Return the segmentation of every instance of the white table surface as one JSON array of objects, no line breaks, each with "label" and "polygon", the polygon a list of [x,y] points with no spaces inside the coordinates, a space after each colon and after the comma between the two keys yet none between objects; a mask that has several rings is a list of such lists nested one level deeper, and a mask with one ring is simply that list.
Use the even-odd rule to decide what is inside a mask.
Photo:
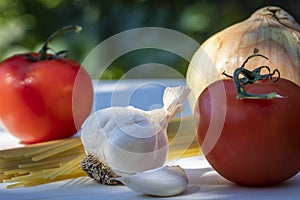
[{"label": "white table surface", "polygon": [[[271,187],[259,188],[241,187],[226,180],[216,173],[207,162],[203,156],[199,155],[194,157],[180,159],[172,162],[175,165],[179,165],[184,168],[188,176],[189,184],[186,191],[179,196],[164,198],[162,199],[184,199],[188,200],[199,199],[258,199],[268,199],[277,200],[286,199],[291,200],[300,198],[300,173],[284,183]],[[66,200],[70,199],[75,200],[90,200],[111,199],[115,200],[122,199],[159,199],[161,198],[144,195],[133,191],[124,186],[107,186],[96,184],[86,177],[83,177],[27,188],[6,189],[6,185],[3,183],[0,184],[0,200],[37,200],[35,199],[46,200]],[[95,87],[96,93],[95,110],[113,105],[126,105],[126,102],[111,101],[112,97],[112,90],[118,92],[118,99],[124,99],[130,104],[140,108],[149,109],[154,105],[157,106],[161,104],[161,97],[164,86],[175,86],[180,84],[184,84],[184,80],[142,80],[126,81],[122,83],[122,87],[115,88],[115,83],[109,81]],[[10,148],[19,145],[17,140],[3,129],[0,129],[0,149]],[[188,105],[184,105],[187,107],[180,115],[191,115]],[[128,101],[124,98],[119,98],[120,96],[126,97],[129,91],[134,91]],[[102,97],[100,102],[98,97]]]}]

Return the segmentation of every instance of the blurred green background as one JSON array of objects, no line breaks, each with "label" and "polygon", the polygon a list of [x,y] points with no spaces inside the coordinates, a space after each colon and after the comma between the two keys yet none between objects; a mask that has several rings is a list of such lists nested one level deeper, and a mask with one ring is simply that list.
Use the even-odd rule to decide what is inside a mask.
[{"label": "blurred green background", "polygon": [[[102,41],[116,34],[126,30],[142,27],[160,27],[167,28],[181,32],[189,36],[201,44],[205,39],[224,28],[247,18],[256,10],[267,5],[275,5],[281,7],[292,15],[298,21],[300,21],[300,2],[288,0],[282,1],[242,0],[200,0],[196,1],[164,0],[124,0],[122,1],[112,0],[7,0],[0,0],[0,59],[2,60],[16,53],[21,53],[31,51],[38,51],[41,46],[47,37],[62,26],[74,24],[82,26],[83,30],[79,34],[69,33],[65,36],[56,39],[50,46],[57,51],[65,49],[70,51],[69,56],[81,63],[91,50]],[[184,76],[188,66],[188,61],[169,52],[152,49],[134,51],[120,57],[112,63],[107,69],[101,79],[117,79],[133,67],[139,65],[150,63],[160,63],[169,66],[171,66]],[[94,78],[98,78],[95,73]]]}]

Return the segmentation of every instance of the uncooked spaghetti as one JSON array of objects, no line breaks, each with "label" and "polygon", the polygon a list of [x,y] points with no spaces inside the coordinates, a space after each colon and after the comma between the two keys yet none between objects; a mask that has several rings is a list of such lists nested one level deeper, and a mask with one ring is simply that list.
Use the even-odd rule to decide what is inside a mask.
[{"label": "uncooked spaghetti", "polygon": [[[7,183],[7,188],[26,187],[34,186],[68,179],[86,176],[86,173],[81,169],[80,162],[86,155],[82,144],[80,138],[76,137],[77,138],[71,138],[46,142],[26,146],[12,149],[8,149],[0,151],[0,182]],[[186,118],[182,120],[176,119],[170,122],[168,128],[168,137],[170,142],[168,159],[171,160],[181,157],[186,157],[198,155],[201,153],[197,142],[194,137],[193,122],[192,118]]]}]

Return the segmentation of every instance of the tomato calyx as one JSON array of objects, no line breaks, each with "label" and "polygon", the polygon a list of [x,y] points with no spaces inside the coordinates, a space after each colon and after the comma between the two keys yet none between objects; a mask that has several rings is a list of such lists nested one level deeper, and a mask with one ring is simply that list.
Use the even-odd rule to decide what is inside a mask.
[{"label": "tomato calyx", "polygon": [[[233,79],[234,83],[237,93],[237,99],[241,99],[245,98],[250,99],[266,99],[281,98],[283,97],[275,92],[273,92],[266,94],[252,94],[245,91],[244,86],[249,84],[253,84],[258,81],[267,80],[274,82],[278,81],[280,78],[280,73],[278,69],[273,70],[273,73],[268,66],[261,66],[251,71],[245,68],[246,63],[251,59],[255,57],[261,57],[265,59],[269,59],[267,57],[261,54],[258,54],[258,49],[254,49],[254,53],[247,58],[243,63],[242,66],[238,68],[234,71],[233,76],[226,74],[225,71],[222,74],[228,77]],[[264,69],[268,71],[268,73],[264,74],[260,72]],[[277,76],[274,80],[273,77],[276,73],[278,75]],[[240,75],[242,76],[240,79]]]},{"label": "tomato calyx", "polygon": [[69,53],[65,50],[60,51],[52,55],[47,54],[47,52],[50,48],[48,47],[50,42],[55,38],[64,33],[67,32],[71,31],[80,32],[82,28],[80,26],[74,25],[69,25],[71,26],[66,26],[61,28],[49,36],[38,53],[39,53],[39,57],[35,57],[29,54],[25,54],[26,59],[32,62],[35,62],[45,60],[53,60],[59,58],[67,58],[67,53]]}]

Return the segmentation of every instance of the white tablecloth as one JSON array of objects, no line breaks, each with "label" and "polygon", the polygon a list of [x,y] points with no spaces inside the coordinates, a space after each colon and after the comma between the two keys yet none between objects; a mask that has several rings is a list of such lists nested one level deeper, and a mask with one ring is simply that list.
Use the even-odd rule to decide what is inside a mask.
[{"label": "white tablecloth", "polygon": [[[286,199],[291,200],[300,198],[300,173],[289,180],[276,186],[261,188],[253,188],[238,186],[226,180],[219,175],[212,169],[203,156],[194,156],[196,157],[185,158],[174,161],[172,164],[179,165],[185,169],[189,179],[189,184],[187,190],[179,196],[164,198],[162,199],[184,199],[188,200],[199,199],[250,199],[277,200]],[[120,199],[124,200],[129,199],[152,199],[153,197],[137,193],[124,186],[107,186],[96,184],[86,177],[63,181],[27,188],[6,189],[5,183],[0,184],[0,200],[37,200],[35,199],[46,200],[90,200],[111,199],[116,200]],[[122,83],[122,86],[115,88],[115,83],[109,81],[95,87],[96,93],[95,109],[99,109],[113,105],[125,105],[126,101],[135,106],[146,109],[154,105],[160,105],[162,92],[164,86],[174,86],[180,84],[184,84],[184,80],[141,80],[129,81]],[[15,146],[19,146],[18,141],[8,133],[0,129],[0,149],[10,148]],[[111,101],[112,97],[111,91],[115,89],[119,92],[115,98],[125,102]],[[187,104],[181,115],[190,115],[191,113]],[[129,91],[133,91],[133,95],[128,99],[125,98]]]}]

